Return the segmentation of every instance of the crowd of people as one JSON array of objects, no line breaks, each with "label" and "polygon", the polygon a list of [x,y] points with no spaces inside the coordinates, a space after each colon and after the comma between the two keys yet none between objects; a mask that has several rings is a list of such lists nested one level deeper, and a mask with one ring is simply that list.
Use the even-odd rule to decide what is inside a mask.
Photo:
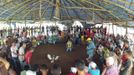
[{"label": "crowd of people", "polygon": [[[53,64],[53,66],[49,69],[45,63],[41,65],[36,65],[38,64],[32,65],[30,64],[31,62],[32,55],[35,49],[38,45],[53,44],[55,44],[64,38],[68,39],[63,43],[66,43],[66,47],[65,51],[70,52],[73,50],[73,45],[82,45],[80,44],[86,45],[87,54],[88,58],[84,58],[88,61],[84,61],[84,59],[80,59],[76,60],[74,66],[70,67],[70,73],[66,74],[68,75],[131,75],[131,73],[133,66],[133,52],[132,54],[133,49],[131,48],[130,47],[130,42],[129,42],[127,37],[121,36],[119,35],[115,36],[111,34],[107,34],[107,32],[106,28],[83,28],[77,27],[74,29],[70,29],[64,32],[59,31],[55,31],[53,32],[47,36],[41,35],[41,33],[38,34],[38,36],[27,37],[27,30],[25,29],[20,32],[22,33],[17,32],[19,30],[17,29],[16,28],[16,32],[11,34],[10,36],[6,36],[6,38],[2,38],[3,34],[1,37],[0,44],[0,75],[61,75],[62,73],[62,69],[60,65],[58,64]],[[97,63],[94,59],[95,56],[98,56],[99,61]],[[85,63],[88,62],[88,64]]]}]

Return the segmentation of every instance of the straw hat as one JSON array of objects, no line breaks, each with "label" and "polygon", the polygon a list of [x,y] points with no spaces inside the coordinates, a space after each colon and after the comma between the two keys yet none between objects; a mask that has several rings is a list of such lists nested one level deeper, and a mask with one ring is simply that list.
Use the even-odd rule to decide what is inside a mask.
[{"label": "straw hat", "polygon": [[87,38],[87,41],[91,41],[91,38]]}]

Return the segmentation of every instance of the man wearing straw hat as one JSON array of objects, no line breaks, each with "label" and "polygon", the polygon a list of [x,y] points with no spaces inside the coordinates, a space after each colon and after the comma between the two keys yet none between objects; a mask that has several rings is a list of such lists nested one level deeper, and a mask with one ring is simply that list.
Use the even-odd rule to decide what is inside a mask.
[{"label": "man wearing straw hat", "polygon": [[94,49],[96,48],[92,40],[90,39],[92,38],[88,38],[87,41],[87,51],[88,59],[91,60],[92,60],[92,58],[94,54]]}]

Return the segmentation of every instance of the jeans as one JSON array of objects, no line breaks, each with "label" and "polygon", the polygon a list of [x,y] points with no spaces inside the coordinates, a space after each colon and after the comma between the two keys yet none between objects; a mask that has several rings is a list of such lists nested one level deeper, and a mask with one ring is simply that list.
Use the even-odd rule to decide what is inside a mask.
[{"label": "jeans", "polygon": [[12,57],[14,67],[16,68],[17,66],[18,58],[16,57]]},{"label": "jeans", "polygon": [[72,51],[72,48],[67,48],[66,51]]},{"label": "jeans", "polygon": [[23,70],[26,64],[24,61],[20,61],[21,69]]}]

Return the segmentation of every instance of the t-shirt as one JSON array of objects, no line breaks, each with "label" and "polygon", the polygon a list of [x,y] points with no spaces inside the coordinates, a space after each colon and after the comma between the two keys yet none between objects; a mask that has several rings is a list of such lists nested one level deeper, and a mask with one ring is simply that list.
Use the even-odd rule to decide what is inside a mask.
[{"label": "t-shirt", "polygon": [[26,75],[26,71],[27,72],[25,69],[23,72],[22,70],[20,75]]},{"label": "t-shirt", "polygon": [[100,75],[100,70],[98,69],[92,70],[94,69],[89,69],[89,73],[92,75]]},{"label": "t-shirt", "polygon": [[32,52],[31,51],[27,51],[25,55],[25,60],[27,64],[30,64],[30,61],[32,57]]},{"label": "t-shirt", "polygon": [[100,71],[97,67],[97,69],[91,69],[90,65],[88,68],[88,73],[90,73],[92,75],[100,75]]},{"label": "t-shirt", "polygon": [[69,41],[67,43],[67,48],[71,48],[72,47],[72,43],[73,42]]},{"label": "t-shirt", "polygon": [[10,51],[11,49],[11,56],[13,57],[17,57],[17,50],[18,50],[17,46],[11,46]]},{"label": "t-shirt", "polygon": [[123,54],[121,58],[123,62],[123,65],[127,60],[127,58],[125,54],[124,55]]},{"label": "t-shirt", "polygon": [[36,39],[33,39],[32,41],[32,45],[35,46],[37,42]]},{"label": "t-shirt", "polygon": [[108,57],[110,53],[110,51],[106,48],[104,48],[103,53],[104,58]]},{"label": "t-shirt", "polygon": [[91,40],[89,44],[88,42],[87,50],[92,50],[92,51],[96,48],[94,42],[92,41]]},{"label": "t-shirt", "polygon": [[26,75],[36,75],[36,72],[29,70],[26,72]]},{"label": "t-shirt", "polygon": [[20,61],[24,61],[24,48],[22,47],[20,47],[19,52],[19,59]]}]

